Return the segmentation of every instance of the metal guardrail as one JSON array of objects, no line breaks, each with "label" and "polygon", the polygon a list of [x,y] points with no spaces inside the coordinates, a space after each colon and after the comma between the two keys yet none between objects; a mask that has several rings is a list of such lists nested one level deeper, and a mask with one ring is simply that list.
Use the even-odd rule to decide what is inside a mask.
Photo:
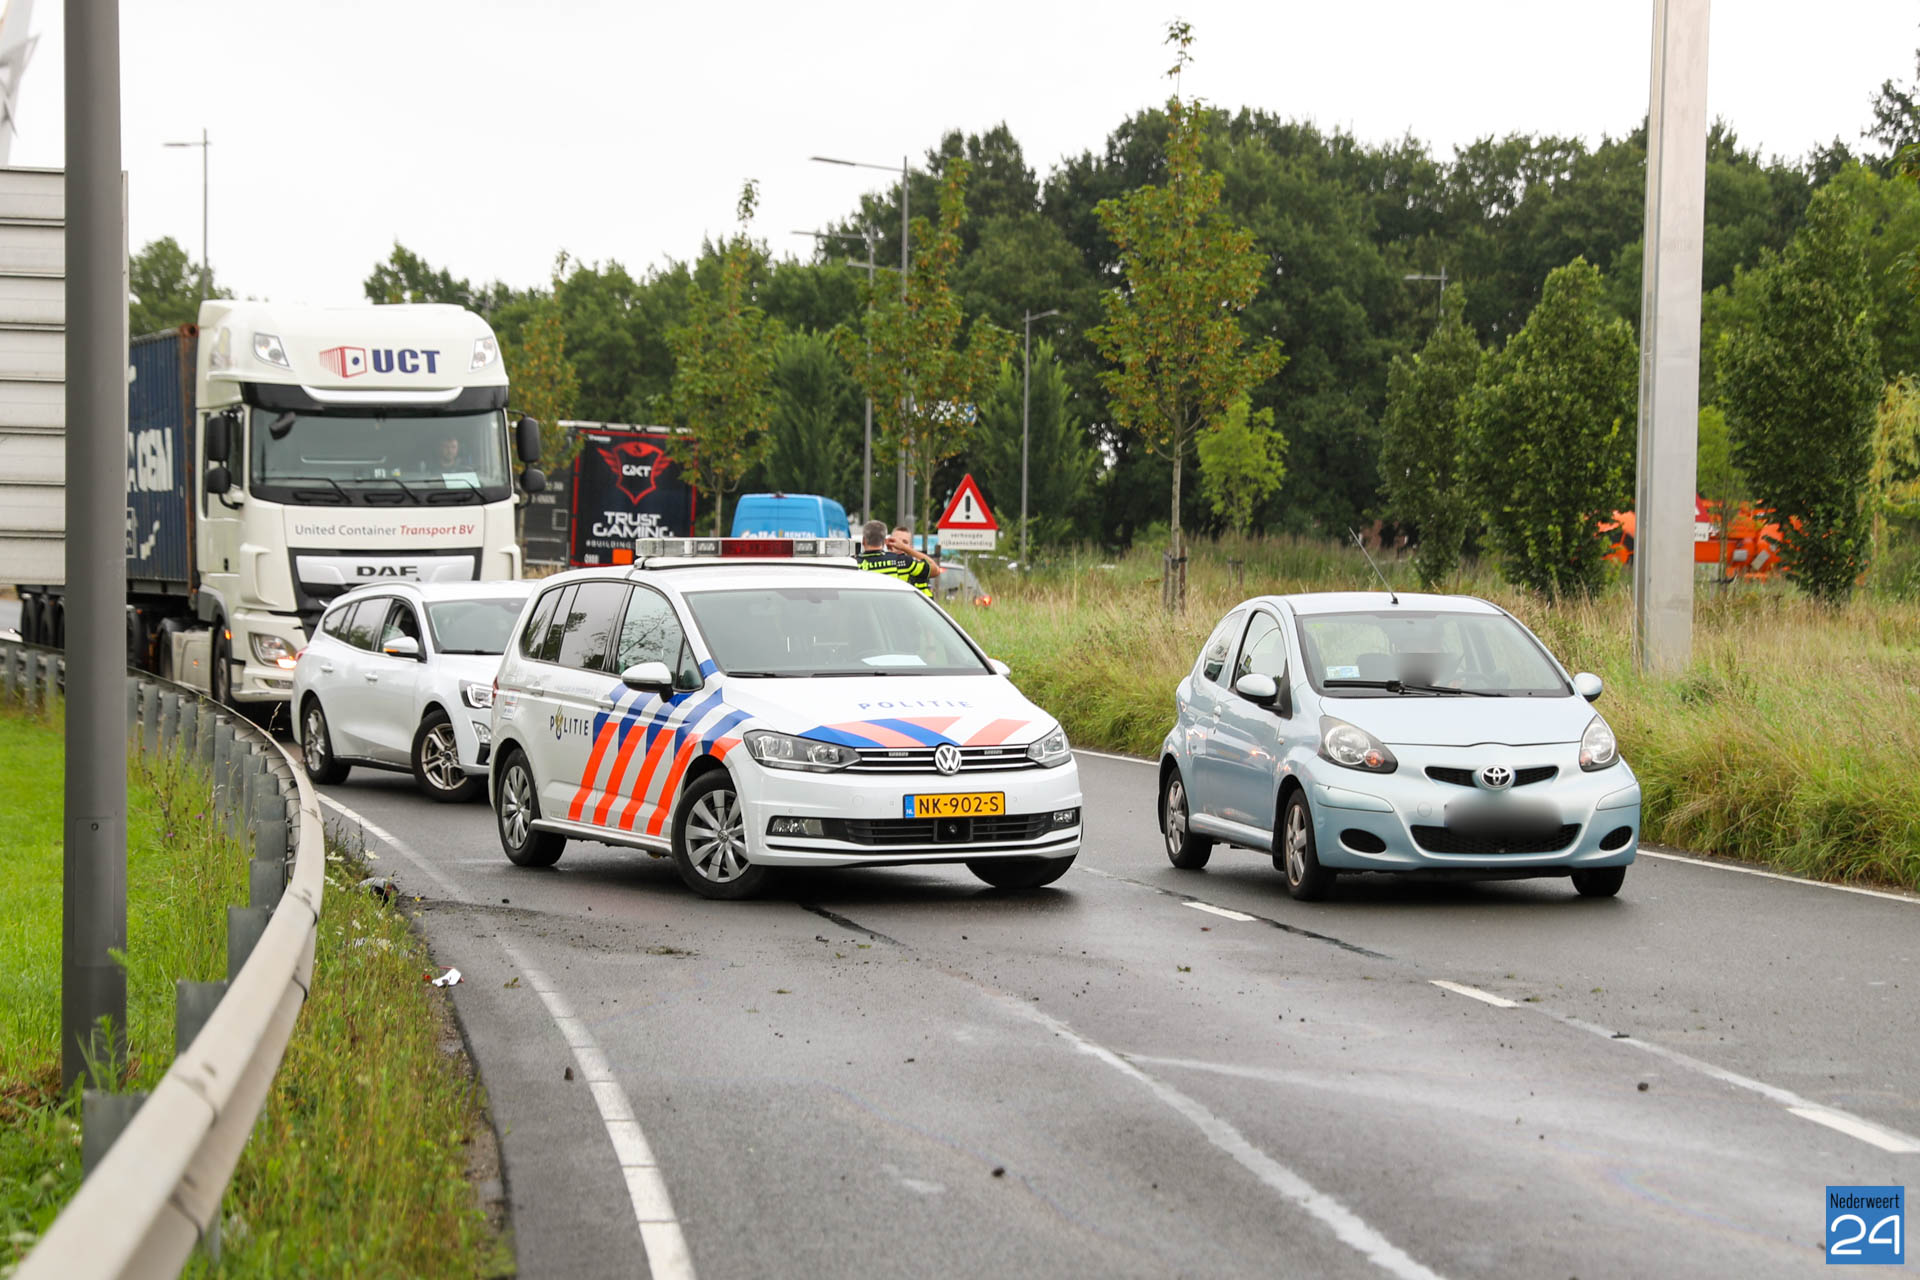
[{"label": "metal guardrail", "polygon": [[[223,1193],[267,1097],[310,983],[324,879],[324,829],[316,795],[299,767],[270,735],[186,687],[130,671],[127,678],[129,721],[143,751],[170,747],[193,752],[212,769],[217,803],[234,834],[250,828],[255,841],[251,907],[229,909],[229,983],[196,1034],[187,1027],[185,983],[174,1062],[18,1270],[17,1280],[89,1280],[94,1277],[178,1277],[197,1241],[217,1242]],[[42,707],[65,682],[65,660],[54,651],[0,641],[0,691]]]}]

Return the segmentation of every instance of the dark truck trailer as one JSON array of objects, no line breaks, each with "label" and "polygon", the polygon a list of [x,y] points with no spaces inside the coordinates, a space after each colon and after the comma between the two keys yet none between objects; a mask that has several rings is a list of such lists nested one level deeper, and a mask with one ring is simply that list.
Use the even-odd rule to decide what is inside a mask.
[{"label": "dark truck trailer", "polygon": [[666,427],[627,427],[614,424],[573,424],[579,443],[569,485],[572,500],[569,563],[575,567],[630,563],[636,538],[691,535],[697,513],[697,496],[663,446],[673,433]]}]

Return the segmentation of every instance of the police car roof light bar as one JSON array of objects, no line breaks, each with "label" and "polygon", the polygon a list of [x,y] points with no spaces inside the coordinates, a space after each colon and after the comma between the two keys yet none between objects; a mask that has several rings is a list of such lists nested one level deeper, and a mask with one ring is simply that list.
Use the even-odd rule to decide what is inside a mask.
[{"label": "police car roof light bar", "polygon": [[849,558],[854,554],[853,541],[846,538],[822,538],[731,537],[727,538],[648,538],[635,540],[634,558],[641,561],[658,558],[783,559]]}]

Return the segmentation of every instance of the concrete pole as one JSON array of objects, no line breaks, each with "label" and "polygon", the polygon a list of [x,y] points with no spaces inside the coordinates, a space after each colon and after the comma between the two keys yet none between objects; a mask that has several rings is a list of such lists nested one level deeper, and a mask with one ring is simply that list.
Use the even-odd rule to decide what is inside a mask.
[{"label": "concrete pole", "polygon": [[1019,563],[1022,573],[1028,572],[1028,507],[1029,471],[1031,330],[1032,314],[1026,314],[1023,319],[1024,338],[1023,347],[1023,390],[1020,529]]},{"label": "concrete pole", "polygon": [[[870,392],[866,395],[864,406],[862,523],[873,519],[872,495],[873,403]],[[867,259],[866,265],[869,287],[869,299],[873,291],[876,264],[874,254],[875,229],[869,226],[864,231]],[[871,339],[869,330],[867,345],[870,353]]]},{"label": "concrete pole", "polygon": [[[901,299],[904,306],[908,296],[909,258],[909,187],[910,171],[907,157],[903,155],[901,201]],[[913,485],[907,457],[904,450],[897,463],[896,523],[910,529],[914,529],[913,496]]]},{"label": "concrete pole", "polygon": [[1634,564],[1635,656],[1641,670],[1671,672],[1681,669],[1690,658],[1693,597],[1693,560],[1704,206],[1709,0],[1655,0],[1649,113]]},{"label": "concrete pole", "polygon": [[[127,304],[121,142],[118,0],[65,0],[66,212],[66,475],[67,649],[70,671],[66,713],[61,1060],[64,1086],[82,1074],[87,1053],[104,1065],[124,1059],[127,996],[124,972],[109,952],[126,947],[126,726],[124,717],[125,619],[126,579],[124,541],[127,409]],[[96,1040],[96,1023],[104,1017],[110,1025],[107,1041]]]}]

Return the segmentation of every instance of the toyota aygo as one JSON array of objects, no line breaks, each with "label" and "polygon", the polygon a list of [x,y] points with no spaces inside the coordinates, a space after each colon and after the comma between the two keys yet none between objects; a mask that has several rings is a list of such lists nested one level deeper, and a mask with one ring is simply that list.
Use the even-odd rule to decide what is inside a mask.
[{"label": "toyota aygo", "polygon": [[1027,700],[942,608],[902,581],[857,569],[847,540],[669,539],[641,542],[631,567],[572,571],[548,579],[526,608],[500,669],[492,713],[491,795],[504,852],[518,866],[550,866],[574,837],[671,855],[682,881],[703,897],[742,898],[759,891],[770,868],[962,863],[990,886],[1027,889],[1055,881],[1072,865],[1081,841],[1081,796],[1073,757],[1058,722]]},{"label": "toyota aygo", "polygon": [[1615,895],[1639,846],[1641,791],[1606,722],[1590,705],[1602,695],[1598,676],[1569,674],[1528,628],[1495,604],[1468,597],[1382,593],[1268,595],[1235,606],[1217,625],[1176,695],[1179,716],[1160,753],[1159,814],[1167,855],[1176,868],[1202,868],[1217,843],[1270,853],[1294,898],[1323,898],[1339,874],[1359,872],[1464,874],[1499,877],[1568,876],[1580,895]]}]

